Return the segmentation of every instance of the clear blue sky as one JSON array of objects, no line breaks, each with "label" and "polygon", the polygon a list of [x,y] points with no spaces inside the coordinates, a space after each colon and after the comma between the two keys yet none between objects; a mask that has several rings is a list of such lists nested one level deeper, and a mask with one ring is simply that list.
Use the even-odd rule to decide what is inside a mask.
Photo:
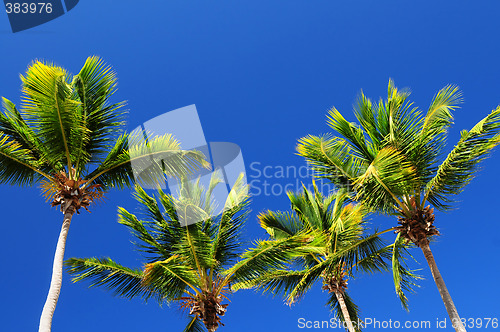
[{"label": "clear blue sky", "polygon": [[[374,99],[385,95],[389,77],[400,87],[411,87],[416,105],[426,108],[435,92],[448,83],[459,84],[464,94],[465,104],[456,114],[456,122],[450,133],[450,143],[457,141],[461,129],[469,128],[500,103],[499,20],[500,3],[493,1],[472,2],[468,1],[244,1],[82,1],[69,13],[42,26],[15,34],[11,33],[6,13],[0,11],[0,94],[18,103],[20,95],[19,75],[34,58],[47,59],[78,73],[87,56],[98,54],[116,69],[119,79],[119,89],[114,100],[128,99],[130,112],[127,130],[164,112],[195,103],[208,140],[235,142],[241,147],[249,176],[256,174],[249,167],[252,162],[261,162],[260,166],[302,166],[305,162],[293,153],[297,139],[305,135],[327,132],[325,112],[333,105],[346,114],[352,114],[352,105],[361,88]],[[458,209],[448,213],[437,213],[436,223],[442,234],[433,246],[435,257],[461,316],[468,318],[500,318],[498,277],[499,269],[498,205],[500,150],[483,164],[483,170],[459,198]],[[0,331],[35,331],[49,285],[53,255],[63,215],[43,201],[38,188],[23,189],[5,186],[0,187],[2,210],[2,264],[0,276]],[[62,292],[54,318],[53,331],[181,331],[185,323],[184,315],[175,308],[113,297],[111,293],[99,288],[89,289],[85,283],[73,284],[65,273]],[[129,190],[109,192],[107,203],[74,217],[67,244],[66,257],[109,256],[128,266],[141,267],[140,255],[133,251],[129,231],[117,223],[116,211],[118,204],[134,212],[136,205]],[[317,286],[298,304],[290,308],[280,299],[244,290],[233,295],[221,331],[298,331],[297,319],[327,320],[331,317],[325,306],[327,295]],[[394,292],[390,275],[363,276],[349,283],[351,295],[362,309],[362,316],[385,320],[443,320],[447,315],[422,254],[416,250],[414,254],[425,277],[418,292],[410,297],[411,313],[404,312]],[[265,209],[288,209],[287,198],[256,195],[253,199],[251,216],[246,227],[249,240],[267,237],[256,221],[256,214]],[[393,225],[396,220],[373,216],[372,223],[380,228]],[[295,183],[295,178],[269,179],[270,183]]]}]

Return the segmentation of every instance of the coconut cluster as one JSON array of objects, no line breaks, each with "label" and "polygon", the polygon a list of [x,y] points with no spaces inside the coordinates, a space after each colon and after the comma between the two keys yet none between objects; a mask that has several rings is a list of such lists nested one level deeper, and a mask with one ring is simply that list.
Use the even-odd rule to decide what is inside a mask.
[{"label": "coconut cluster", "polygon": [[439,235],[439,232],[433,224],[435,219],[434,210],[429,205],[422,209],[417,208],[414,197],[411,197],[410,202],[413,209],[410,217],[404,216],[398,216],[398,222],[399,226],[396,227],[395,233],[399,233],[407,242],[411,242],[419,246],[423,245],[428,242],[428,238],[435,235]]},{"label": "coconut cluster", "polygon": [[214,283],[211,291],[203,291],[202,294],[194,298],[192,297],[185,297],[181,298],[182,303],[180,307],[189,309],[189,314],[197,316],[202,321],[209,332],[216,331],[219,325],[225,326],[221,321],[221,317],[225,315],[228,304],[222,304],[224,297],[217,289],[216,283]]},{"label": "coconut cluster", "polygon": [[88,211],[88,206],[94,201],[101,198],[103,194],[99,185],[96,184],[88,187],[82,187],[87,181],[82,179],[74,180],[68,178],[64,172],[55,175],[57,190],[53,197],[51,204],[53,206],[60,206],[63,213],[70,211],[67,209],[72,209],[79,214],[79,209],[82,207]]},{"label": "coconut cluster", "polygon": [[328,292],[335,292],[344,293],[347,288],[348,284],[347,279],[347,273],[345,272],[343,267],[339,269],[334,273],[323,277],[323,285],[322,289],[324,290],[328,290]]}]

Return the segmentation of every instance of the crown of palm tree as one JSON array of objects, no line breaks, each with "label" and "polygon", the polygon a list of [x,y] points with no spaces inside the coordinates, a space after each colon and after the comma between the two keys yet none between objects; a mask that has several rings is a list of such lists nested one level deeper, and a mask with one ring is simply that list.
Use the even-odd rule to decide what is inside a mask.
[{"label": "crown of palm tree", "polygon": [[301,139],[297,147],[298,153],[309,161],[320,177],[329,179],[338,186],[348,189],[356,200],[377,211],[398,216],[399,226],[395,228],[398,235],[396,242],[401,241],[411,242],[422,249],[451,320],[457,323],[453,326],[458,331],[466,331],[435,262],[429,243],[432,237],[439,234],[434,225],[434,209],[427,202],[440,210],[448,210],[453,202],[453,195],[459,194],[477,173],[479,163],[500,143],[500,106],[495,109],[468,131],[463,130],[459,141],[445,158],[441,155],[445,146],[448,129],[453,121],[452,113],[461,101],[461,94],[456,86],[446,86],[437,93],[426,113],[422,113],[408,101],[409,91],[397,89],[390,79],[387,100],[373,103],[362,93],[354,112],[359,124],[349,122],[334,108],[329,112],[328,125],[339,135],[308,136]]},{"label": "crown of palm tree", "polygon": [[[439,91],[433,99],[427,112],[423,113],[408,100],[409,90],[398,90],[391,79],[388,86],[388,97],[386,101],[372,102],[362,92],[355,109],[355,114],[359,124],[349,122],[334,108],[329,112],[328,125],[339,135],[308,136],[301,139],[297,147],[298,153],[309,161],[320,176],[329,179],[338,185],[353,189],[357,194],[356,198],[376,210],[388,213],[396,213],[398,208],[409,218],[413,207],[423,210],[427,201],[438,209],[443,210],[450,208],[453,201],[452,195],[460,193],[474,176],[478,165],[500,141],[500,107],[494,110],[471,129],[462,131],[460,140],[444,159],[441,155],[445,146],[447,131],[453,122],[452,113],[461,101],[461,94],[456,86],[447,86]],[[412,205],[410,197],[415,197]]]},{"label": "crown of palm tree", "polygon": [[[173,302],[189,310],[190,321],[185,331],[201,331],[203,322],[208,331],[215,331],[221,322],[219,318],[225,314],[227,304],[221,304],[229,290],[231,278],[225,278],[225,271],[234,263],[241,251],[240,232],[248,215],[248,191],[241,174],[229,194],[221,214],[214,216],[215,208],[212,192],[221,181],[219,176],[215,173],[206,189],[198,182],[183,181],[178,198],[159,190],[157,197],[148,195],[140,186],[136,187],[135,198],[140,204],[144,219],[140,219],[123,208],[119,208],[119,222],[130,229],[134,237],[138,239],[137,248],[144,256],[146,263],[143,269],[131,269],[123,266],[108,258],[71,258],[65,262],[74,282],[85,280],[92,281],[92,286],[102,286],[114,291],[117,295],[130,298],[141,297],[145,300],[152,298],[160,303]],[[199,218],[199,223],[185,223],[188,214],[190,219],[196,214]]]},{"label": "crown of palm tree", "polygon": [[159,172],[144,172],[134,177],[131,161],[147,160],[150,164],[159,158],[168,159],[166,171],[173,176],[178,176],[193,170],[201,165],[207,166],[203,155],[195,151],[182,151],[179,143],[171,135],[149,138],[146,143],[140,143],[141,139],[123,132],[124,119],[123,102],[110,104],[109,100],[116,90],[116,76],[110,67],[105,64],[97,57],[89,57],[78,75],[73,76],[61,67],[36,61],[31,64],[25,74],[21,76],[23,93],[20,112],[9,99],[3,98],[3,110],[0,114],[0,182],[15,185],[26,185],[41,184],[48,198],[54,198],[53,205],[58,205],[68,201],[72,196],[79,198],[73,200],[73,205],[77,209],[100,197],[105,190],[114,187],[130,186],[136,180],[149,181]]},{"label": "crown of palm tree", "polygon": [[[293,254],[294,258],[287,264],[278,268],[271,268],[251,278],[246,278],[233,285],[233,289],[256,287],[266,292],[285,295],[290,304],[296,301],[308,291],[318,280],[322,280],[323,288],[330,293],[328,304],[341,321],[358,321],[359,314],[358,309],[347,292],[347,277],[354,277],[357,272],[373,272],[389,270],[389,259],[394,258],[394,263],[403,287],[407,290],[411,289],[415,275],[407,269],[403,260],[406,249],[402,242],[395,245],[385,245],[380,233],[368,234],[366,226],[366,208],[351,203],[345,190],[324,197],[314,183],[314,190],[310,191],[304,187],[301,193],[287,192],[291,203],[292,212],[267,211],[259,215],[260,224],[270,235],[276,244],[299,237],[307,237],[316,239],[315,245],[305,246],[297,241],[297,246],[286,249],[293,252],[300,248],[302,252]],[[345,303],[347,311],[343,313],[341,306]]]},{"label": "crown of palm tree", "polygon": [[[8,99],[2,98],[3,110],[0,114],[0,182],[15,185],[27,185],[40,184],[47,198],[54,207],[60,205],[64,218],[55,254],[51,284],[41,317],[39,331],[50,332],[53,316],[60,292],[62,281],[62,264],[67,236],[72,217],[82,207],[87,209],[90,204],[104,195],[105,191],[113,187],[121,188],[137,182],[155,183],[164,180],[164,172],[171,176],[183,176],[202,166],[209,167],[203,155],[196,151],[183,151],[171,134],[158,137],[133,137],[123,131],[123,102],[110,104],[110,99],[116,90],[116,74],[97,57],[89,57],[78,75],[73,76],[61,67],[37,61],[33,62],[22,77],[22,101],[20,110]],[[141,166],[140,174],[132,169],[132,164]]]}]

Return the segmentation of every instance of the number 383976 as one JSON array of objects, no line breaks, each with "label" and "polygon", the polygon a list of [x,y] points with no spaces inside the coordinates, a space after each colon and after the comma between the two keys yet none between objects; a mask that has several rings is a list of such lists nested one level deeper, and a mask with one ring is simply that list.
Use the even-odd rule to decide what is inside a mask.
[{"label": "number 383976", "polygon": [[52,3],[44,3],[42,2],[38,3],[33,2],[29,3],[5,3],[6,9],[6,14],[40,14],[44,13],[48,14],[52,13]]}]

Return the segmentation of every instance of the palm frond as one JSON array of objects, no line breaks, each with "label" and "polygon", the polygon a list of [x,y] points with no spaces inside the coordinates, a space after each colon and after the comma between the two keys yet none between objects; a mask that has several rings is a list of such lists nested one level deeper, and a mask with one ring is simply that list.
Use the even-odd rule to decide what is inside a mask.
[{"label": "palm frond", "polygon": [[142,242],[136,244],[140,250],[151,255],[148,259],[154,261],[168,258],[171,253],[170,251],[171,247],[165,247],[162,243],[158,242],[157,233],[151,231],[148,227],[151,224],[140,220],[134,215],[123,208],[118,208],[118,221],[129,228],[134,236]]},{"label": "palm frond", "polygon": [[83,125],[88,129],[87,134],[80,142],[79,153],[78,158],[75,163],[77,168],[82,167],[88,163],[93,163],[98,162],[105,152],[112,146],[115,139],[123,124],[123,117],[124,113],[122,109],[125,103],[123,102],[111,104],[109,100],[116,90],[116,75],[110,66],[108,66],[98,57],[94,56],[88,58],[79,73],[73,78],[72,85],[78,97],[82,111],[81,113]]},{"label": "palm frond", "polygon": [[359,174],[364,172],[366,161],[354,153],[347,142],[343,139],[335,138],[330,135],[315,136],[310,135],[300,139],[297,148],[297,154],[305,158],[312,168],[317,174],[318,177],[328,179],[338,187],[353,188],[353,183]]},{"label": "palm frond", "polygon": [[[378,233],[363,237],[358,234],[355,239],[351,234],[344,235],[342,232],[337,240],[339,242],[345,242],[341,245],[338,245],[337,251],[329,255],[329,259],[333,262],[341,263],[345,264],[347,271],[350,275],[354,275],[354,272],[358,270],[371,273],[386,270],[386,263],[385,261],[388,257],[388,252],[384,249],[385,243]],[[331,264],[326,270],[327,273],[334,273],[338,265],[336,264]],[[348,237],[343,240],[342,236]]]},{"label": "palm frond", "polygon": [[388,133],[383,133],[384,139],[379,148],[389,145],[406,154],[411,149],[419,132],[421,120],[421,115],[417,108],[414,108],[412,103],[406,100],[410,95],[409,89],[405,89],[399,90],[394,84],[391,78],[388,85],[388,96],[385,103],[379,102],[379,114],[381,107],[385,108],[382,112],[386,118],[384,121],[388,129]]},{"label": "palm frond", "polygon": [[64,263],[67,268],[68,273],[73,276],[72,282],[87,281],[91,282],[90,287],[101,286],[113,291],[114,294],[120,296],[128,298],[140,297],[147,300],[151,298],[161,299],[161,293],[152,287],[147,287],[142,283],[143,273],[141,270],[128,268],[121,265],[108,258],[87,258],[83,259],[79,258],[70,258]]},{"label": "palm frond", "polygon": [[255,279],[245,282],[236,283],[232,285],[231,289],[235,290],[253,288],[261,290],[267,293],[271,293],[273,296],[280,295],[284,297],[292,291],[304,277],[308,270],[270,270],[265,274]]},{"label": "palm frond", "polygon": [[264,275],[269,271],[275,269],[281,269],[285,268],[287,264],[295,258],[310,254],[322,254],[323,248],[320,244],[325,240],[322,237],[309,234],[298,234],[295,236],[280,240],[257,241],[254,247],[242,254],[242,259],[232,267],[225,271],[225,280],[244,288],[248,286],[251,287],[252,281]]},{"label": "palm frond", "polygon": [[300,298],[313,286],[316,281],[324,275],[325,271],[328,271],[332,266],[334,261],[330,256],[327,259],[311,267],[302,275],[300,279],[289,292],[287,298],[287,302],[291,304],[296,302]]},{"label": "palm frond", "polygon": [[176,253],[185,259],[185,264],[197,269],[201,274],[207,269],[214,267],[217,264],[211,254],[211,249],[212,239],[200,229],[201,224],[192,224],[181,227],[183,232],[179,242],[176,246]]},{"label": "palm frond", "polygon": [[401,303],[405,310],[409,311],[408,299],[405,293],[414,292],[414,288],[418,286],[416,281],[423,278],[415,273],[417,270],[409,270],[406,263],[409,257],[413,258],[408,251],[409,246],[403,238],[398,234],[394,242],[391,246],[392,256],[392,270],[396,293],[400,299]]},{"label": "palm frond", "polygon": [[436,174],[427,184],[425,189],[426,193],[426,197],[437,209],[446,209],[453,200],[449,196],[462,192],[466,185],[471,181],[478,169],[478,164],[488,156],[492,149],[500,143],[500,107],[498,107],[487,116],[479,122],[469,131],[462,131],[460,140],[438,168]]},{"label": "palm frond", "polygon": [[0,113],[0,131],[7,135],[13,141],[19,143],[22,148],[30,151],[31,155],[39,162],[39,167],[43,172],[48,173],[54,170],[56,171],[60,170],[63,166],[55,164],[54,165],[52,160],[48,159],[46,149],[40,140],[36,135],[32,128],[29,127],[14,104],[9,100],[3,97],[2,100],[3,112]]},{"label": "palm frond", "polygon": [[358,269],[366,273],[384,272],[389,270],[387,262],[391,257],[391,248],[387,246],[380,248],[384,242],[380,237],[380,242],[375,244],[376,245],[370,244],[366,245],[361,251],[360,259],[356,262],[355,269],[358,270]]},{"label": "palm frond", "polygon": [[377,121],[378,117],[378,111],[377,104],[373,105],[372,101],[364,95],[363,91],[361,91],[354,109],[354,112],[357,119],[362,127],[368,135],[370,139],[375,145],[379,145],[384,139],[384,126],[381,126],[379,122]]},{"label": "palm frond", "polygon": [[374,144],[370,141],[366,139],[366,134],[362,128],[352,123],[347,121],[337,109],[333,108],[328,113],[327,119],[327,124],[333,129],[344,137],[349,144],[351,149],[351,153],[364,161],[369,163],[373,161],[377,153],[377,150]]},{"label": "palm frond", "polygon": [[200,152],[193,150],[186,151],[181,149],[179,143],[170,135],[159,136],[150,138],[146,141],[142,138],[123,133],[116,141],[115,145],[101,164],[92,172],[86,176],[90,183],[95,182],[103,185],[106,187],[115,187],[122,188],[138,181],[140,185],[155,186],[159,183],[163,183],[165,174],[169,176],[180,177],[193,172],[201,167],[209,167],[209,164],[204,160],[205,156]]},{"label": "palm frond", "polygon": [[227,198],[217,226],[217,231],[214,237],[211,248],[211,255],[218,266],[223,266],[231,263],[239,256],[242,244],[240,237],[242,228],[249,215],[249,208],[248,186],[244,184],[244,174],[241,173],[230,192]]},{"label": "palm frond", "polygon": [[453,116],[452,112],[456,110],[463,101],[461,92],[457,86],[451,85],[447,85],[438,92],[434,97],[425,116],[422,128],[422,132],[426,134],[439,135],[444,134],[447,128],[449,128],[453,123]]},{"label": "palm frond", "polygon": [[291,237],[303,230],[303,225],[300,221],[298,217],[293,213],[285,212],[276,212],[269,210],[259,214],[258,219],[261,227],[264,228],[271,237],[279,240]]},{"label": "palm frond", "polygon": [[206,330],[201,320],[198,319],[197,316],[190,316],[190,319],[186,327],[183,331],[184,332],[205,332]]},{"label": "palm frond", "polygon": [[69,172],[78,153],[78,144],[83,139],[87,131],[82,122],[80,103],[72,97],[72,88],[68,82],[70,74],[66,72],[63,68],[36,61],[29,66],[25,75],[20,77],[23,83],[22,113],[27,123],[41,140],[46,149],[47,158],[53,161],[62,162],[67,166]]},{"label": "palm frond", "polygon": [[323,196],[319,191],[315,183],[313,182],[314,193],[308,190],[303,184],[303,189],[300,193],[288,192],[287,195],[290,201],[292,210],[294,211],[301,220],[302,226],[305,230],[317,230],[322,231],[329,228],[330,207],[325,205]]},{"label": "palm frond", "polygon": [[186,292],[191,292],[198,293],[197,287],[199,286],[200,282],[196,271],[190,264],[186,264],[181,256],[175,255],[165,260],[147,264],[144,270],[142,283],[144,287],[147,287],[156,290],[161,296],[161,300],[172,301],[180,297]]},{"label": "palm frond", "polygon": [[453,113],[462,101],[462,95],[457,86],[448,85],[442,89],[435,95],[427,112],[422,121],[420,133],[414,143],[411,151],[409,151],[408,155],[414,165],[421,183],[422,188],[434,175],[437,167],[436,164],[439,160],[439,156],[445,146],[448,128],[453,124]]},{"label": "palm frond", "polygon": [[6,183],[20,185],[31,185],[43,178],[51,180],[50,176],[39,169],[39,161],[34,158],[30,150],[22,147],[18,142],[13,140],[7,135],[0,131],[0,183]]},{"label": "palm frond", "polygon": [[380,150],[374,160],[366,170],[365,173],[357,178],[355,184],[357,194],[356,198],[368,206],[376,209],[380,211],[391,213],[396,205],[403,206],[398,197],[414,191],[417,182],[415,170],[411,164],[400,151],[392,147],[387,147]]}]

